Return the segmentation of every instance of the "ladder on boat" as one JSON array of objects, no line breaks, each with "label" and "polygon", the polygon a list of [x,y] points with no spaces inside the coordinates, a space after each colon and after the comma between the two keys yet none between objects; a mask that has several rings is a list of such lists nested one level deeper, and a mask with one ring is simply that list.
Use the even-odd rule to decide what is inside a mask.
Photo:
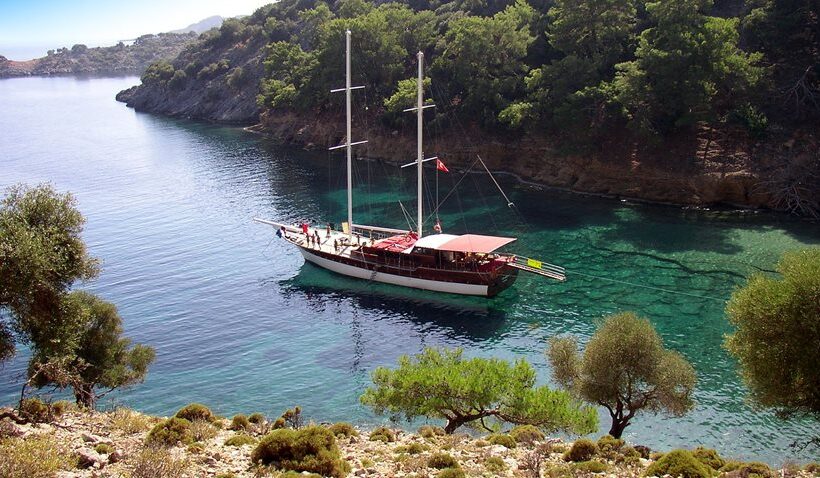
[{"label": "ladder on boat", "polygon": [[508,266],[521,270],[539,275],[561,281],[566,281],[566,273],[565,268],[527,257],[518,256],[514,256],[514,260],[508,263]]}]

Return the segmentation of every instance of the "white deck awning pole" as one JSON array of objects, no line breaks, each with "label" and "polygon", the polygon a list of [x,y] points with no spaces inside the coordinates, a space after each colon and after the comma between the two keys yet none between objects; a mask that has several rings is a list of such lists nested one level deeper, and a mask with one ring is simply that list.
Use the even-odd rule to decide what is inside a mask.
[{"label": "white deck awning pole", "polygon": [[349,237],[352,241],[353,234],[352,201],[352,129],[351,125],[352,121],[351,114],[351,60],[350,56],[351,44],[351,31],[346,29],[346,92],[346,139],[347,145],[346,149],[347,157],[347,217]]},{"label": "white deck awning pole", "polygon": [[420,50],[417,55],[418,63],[417,94],[417,190],[418,197],[417,220],[418,238],[422,238],[423,224],[423,193],[422,189],[423,181],[423,148],[422,144],[423,138],[423,64],[424,54]]}]

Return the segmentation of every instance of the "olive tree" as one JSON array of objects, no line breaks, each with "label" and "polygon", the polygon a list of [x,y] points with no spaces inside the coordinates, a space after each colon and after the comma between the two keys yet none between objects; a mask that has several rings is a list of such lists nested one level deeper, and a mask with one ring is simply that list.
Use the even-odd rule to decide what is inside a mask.
[{"label": "olive tree", "polygon": [[581,434],[594,432],[597,428],[597,414],[593,408],[584,406],[565,392],[552,390],[546,386],[535,387],[535,371],[525,360],[519,360],[513,363],[493,358],[463,358],[461,349],[454,350],[427,348],[415,357],[401,356],[396,369],[380,367],[372,373],[373,386],[365,390],[360,402],[371,407],[378,414],[389,414],[396,419],[403,417],[409,420],[421,416],[446,420],[445,432],[450,434],[463,425],[483,428],[491,431],[502,422],[533,425],[550,432],[560,430]]},{"label": "olive tree", "polygon": [[726,338],[725,347],[739,362],[741,375],[748,386],[752,401],[760,406],[775,408],[783,418],[795,414],[820,415],[820,310],[820,246],[785,253],[777,267],[780,278],[767,277],[761,274],[752,276],[746,284],[733,293],[726,309],[729,320],[737,330]]},{"label": "olive tree", "polygon": [[17,185],[8,189],[0,205],[0,359],[7,359],[15,353],[15,340],[28,345],[32,354],[25,390],[28,385],[40,387],[51,384],[61,388],[72,387],[78,404],[93,407],[98,397],[114,389],[131,385],[142,381],[154,356],[153,348],[132,344],[129,339],[122,337],[121,319],[113,305],[86,292],[70,290],[77,282],[94,278],[98,273],[98,261],[90,256],[81,237],[84,220],[72,195],[58,193],[49,184],[32,187]]},{"label": "olive tree", "polygon": [[649,321],[641,318],[632,313],[621,313],[605,318],[589,341],[583,355],[579,353],[576,339],[570,337],[554,338],[550,340],[547,356],[553,368],[554,379],[578,397],[606,408],[612,420],[610,435],[618,439],[638,411],[644,410],[657,413],[663,411],[675,416],[681,416],[693,408],[692,396],[696,380],[694,369],[679,353],[665,349],[661,339]]}]

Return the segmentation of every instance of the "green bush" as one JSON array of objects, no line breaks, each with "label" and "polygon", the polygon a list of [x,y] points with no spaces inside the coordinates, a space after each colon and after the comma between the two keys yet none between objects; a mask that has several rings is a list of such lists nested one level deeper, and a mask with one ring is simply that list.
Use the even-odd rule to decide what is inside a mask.
[{"label": "green bush", "polygon": [[635,451],[637,451],[641,458],[645,459],[649,459],[652,452],[650,448],[646,446],[640,445],[636,445],[633,447]]},{"label": "green bush", "polygon": [[369,438],[370,441],[381,441],[385,443],[390,443],[395,442],[396,436],[393,431],[386,427],[380,426],[375,429],[370,433]]},{"label": "green bush", "polygon": [[774,476],[774,474],[770,467],[766,464],[761,462],[749,462],[743,464],[739,469],[741,478],[753,478],[757,477],[762,478],[770,478]]},{"label": "green bush", "polygon": [[407,445],[396,447],[395,450],[396,453],[406,453],[412,455],[420,454],[428,448],[420,443],[413,442]]},{"label": "green bush", "polygon": [[716,471],[722,468],[726,463],[724,459],[720,457],[716,450],[702,447],[698,447],[692,451],[692,455],[700,462]]},{"label": "green bush", "polygon": [[807,472],[812,474],[816,476],[820,476],[820,463],[814,462],[805,465],[803,469]]},{"label": "green bush", "polygon": [[191,422],[183,418],[173,417],[154,426],[147,436],[145,442],[148,445],[174,446],[178,443],[189,444],[193,442],[194,438],[191,429]]},{"label": "green bush", "polygon": [[516,440],[512,436],[505,434],[492,434],[487,437],[488,442],[494,445],[500,445],[505,447],[511,449],[516,447]]},{"label": "green bush", "polygon": [[260,413],[253,413],[248,417],[248,421],[251,423],[258,425],[264,424],[267,421],[264,415]]},{"label": "green bush", "polygon": [[465,473],[462,469],[458,468],[446,468],[440,471],[437,477],[440,478],[464,478],[466,477]]},{"label": "green bush", "polygon": [[709,468],[696,459],[689,450],[682,450],[678,449],[669,452],[648,467],[645,472],[645,476],[662,476],[668,474],[675,477],[690,478],[711,478],[712,472]]},{"label": "green bush", "polygon": [[278,469],[285,470],[315,472],[323,476],[342,477],[346,475],[350,468],[349,464],[341,458],[335,437],[331,431],[326,428],[318,426],[309,426],[299,430],[283,429],[275,430],[263,438],[253,451],[251,455],[251,462],[266,465],[271,465]]},{"label": "green bush", "polygon": [[442,469],[451,468],[456,468],[459,466],[457,460],[452,456],[446,453],[440,453],[435,453],[430,456],[427,463],[430,468]]},{"label": "green bush", "polygon": [[192,420],[190,429],[192,437],[196,441],[205,441],[215,437],[218,433],[218,429],[215,425],[208,421],[200,419]]},{"label": "green bush", "polygon": [[51,404],[51,410],[54,417],[59,417],[63,415],[66,411],[71,410],[77,410],[77,406],[73,403],[65,400],[61,400]]},{"label": "green bush", "polygon": [[224,444],[228,446],[240,447],[246,445],[258,443],[256,439],[246,434],[237,434],[227,439]]},{"label": "green bush", "polygon": [[247,430],[250,426],[250,422],[247,416],[243,414],[236,414],[232,419],[231,424],[229,428],[236,431],[243,430]]},{"label": "green bush", "polygon": [[212,423],[216,418],[208,407],[204,405],[196,403],[191,404],[187,405],[178,411],[175,415],[175,417],[185,419],[191,422],[195,420],[205,420]]},{"label": "green bush", "polygon": [[199,454],[205,451],[205,447],[202,443],[198,442],[191,443],[193,444],[188,445],[187,449],[188,453],[193,454]]},{"label": "green bush", "polygon": [[583,462],[572,463],[572,469],[579,472],[584,473],[601,473],[605,472],[609,470],[609,466],[605,463],[598,461],[583,461]]},{"label": "green bush", "polygon": [[47,435],[33,435],[25,439],[17,438],[0,439],[0,477],[21,478],[51,478],[60,470],[70,469],[76,465],[57,441],[52,437]]},{"label": "green bush", "polygon": [[100,454],[106,454],[106,455],[111,453],[114,451],[114,447],[112,445],[105,443],[98,443],[94,448],[95,451]]},{"label": "green bush", "polygon": [[625,464],[630,465],[639,463],[641,458],[642,458],[640,452],[633,447],[628,445],[621,448],[620,453],[618,457],[616,457],[616,462]]},{"label": "green bush", "polygon": [[51,421],[52,415],[51,408],[49,405],[38,398],[34,397],[21,400],[19,411],[21,416],[28,421],[35,423],[45,423]]},{"label": "green bush", "polygon": [[344,422],[340,422],[334,424],[329,427],[330,431],[337,437],[345,437],[358,436],[358,433],[352,425],[348,423]]},{"label": "green bush", "polygon": [[520,425],[513,428],[508,434],[516,441],[514,442],[528,445],[532,445],[534,442],[543,440],[545,437],[544,433],[536,427],[532,425]]},{"label": "green bush", "polygon": [[625,444],[625,441],[621,439],[615,438],[610,435],[605,435],[600,437],[597,443],[597,446],[600,453],[608,458],[612,457],[620,451]]},{"label": "green bush", "polygon": [[574,442],[570,450],[564,453],[563,459],[566,461],[577,462],[581,462],[588,461],[598,453],[598,448],[596,444],[590,440],[582,438]]},{"label": "green bush", "polygon": [[499,474],[505,470],[506,470],[507,466],[503,459],[499,457],[495,456],[490,456],[485,459],[484,463],[484,467],[490,472],[495,474]]},{"label": "green bush", "polygon": [[217,474],[214,478],[236,478],[236,476],[234,473],[230,472],[225,472],[227,473],[221,473]]},{"label": "green bush", "polygon": [[418,430],[419,435],[425,438],[432,438],[436,436],[441,436],[445,435],[444,429],[440,427],[427,425],[422,425]]}]

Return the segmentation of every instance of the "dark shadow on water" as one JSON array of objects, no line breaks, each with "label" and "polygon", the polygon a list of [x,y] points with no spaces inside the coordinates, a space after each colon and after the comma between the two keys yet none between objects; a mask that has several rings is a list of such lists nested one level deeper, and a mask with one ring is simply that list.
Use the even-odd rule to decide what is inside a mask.
[{"label": "dark shadow on water", "polygon": [[325,270],[306,262],[296,277],[278,282],[282,294],[287,299],[303,301],[313,310],[324,311],[330,302],[351,301],[357,309],[372,312],[373,320],[387,319],[401,322],[406,321],[417,327],[437,329],[451,339],[476,343],[494,339],[503,333],[507,316],[505,311],[497,307],[497,300],[475,297],[467,297],[412,289],[344,277]]}]

